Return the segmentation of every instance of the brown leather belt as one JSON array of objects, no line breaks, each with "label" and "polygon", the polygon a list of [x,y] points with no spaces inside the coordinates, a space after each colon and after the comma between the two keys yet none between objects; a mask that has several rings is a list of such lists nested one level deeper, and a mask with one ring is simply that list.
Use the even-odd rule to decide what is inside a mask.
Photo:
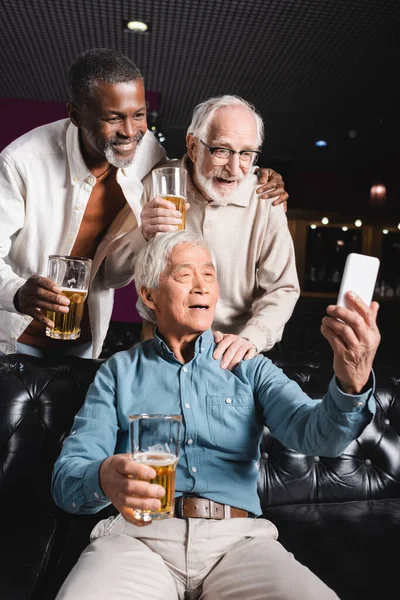
[{"label": "brown leather belt", "polygon": [[176,499],[175,504],[175,517],[180,518],[194,518],[213,519],[242,518],[248,518],[248,512],[244,510],[229,506],[230,505],[221,504],[205,498],[201,498],[193,496],[181,496]]}]

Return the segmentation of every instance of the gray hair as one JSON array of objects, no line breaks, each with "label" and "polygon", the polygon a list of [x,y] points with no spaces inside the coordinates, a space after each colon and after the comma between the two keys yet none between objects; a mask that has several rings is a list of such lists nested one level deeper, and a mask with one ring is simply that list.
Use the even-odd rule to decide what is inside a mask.
[{"label": "gray hair", "polygon": [[135,259],[133,273],[138,299],[136,305],[137,311],[141,317],[155,324],[156,320],[154,311],[147,307],[141,298],[140,291],[142,287],[150,289],[158,289],[161,276],[165,269],[174,247],[184,243],[189,243],[194,246],[205,248],[210,254],[213,263],[216,268],[215,255],[208,245],[206,241],[202,236],[186,231],[175,231],[170,233],[164,233],[156,236],[144,247],[140,250]]},{"label": "gray hair", "polygon": [[213,97],[199,104],[193,109],[192,120],[188,128],[187,133],[199,138],[205,137],[208,132],[209,126],[216,111],[220,108],[230,106],[243,106],[249,110],[253,115],[255,120],[257,132],[257,144],[259,148],[264,140],[264,123],[262,117],[251,103],[236,95],[225,95],[217,97]]},{"label": "gray hair", "polygon": [[76,104],[84,104],[87,99],[93,97],[94,91],[94,85],[96,81],[102,81],[109,84],[120,83],[128,83],[139,80],[144,80],[137,66],[125,55],[113,49],[101,48],[94,48],[85,51],[78,55],[70,67],[68,77],[68,81],[70,96],[70,101]]}]

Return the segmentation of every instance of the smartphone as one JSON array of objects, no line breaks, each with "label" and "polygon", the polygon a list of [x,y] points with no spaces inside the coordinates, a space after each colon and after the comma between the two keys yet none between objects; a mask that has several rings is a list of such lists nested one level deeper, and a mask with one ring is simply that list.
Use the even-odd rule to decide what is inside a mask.
[{"label": "smartphone", "polygon": [[349,308],[345,299],[345,295],[349,290],[358,295],[368,306],[370,306],[374,291],[380,263],[378,257],[354,253],[350,253],[346,260],[337,302],[337,305]]}]

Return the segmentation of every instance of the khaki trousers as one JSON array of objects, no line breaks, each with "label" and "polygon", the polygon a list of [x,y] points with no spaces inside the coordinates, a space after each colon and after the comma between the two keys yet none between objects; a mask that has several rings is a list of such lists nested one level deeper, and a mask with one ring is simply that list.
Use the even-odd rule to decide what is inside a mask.
[{"label": "khaki trousers", "polygon": [[100,522],[93,530],[90,543],[65,581],[56,600],[275,600],[337,600],[338,596],[309,570],[294,559],[277,541],[277,530],[273,524],[263,519],[239,518],[223,520],[183,519],[173,518],[154,522],[149,526],[138,528],[126,522],[122,517],[118,516]]}]

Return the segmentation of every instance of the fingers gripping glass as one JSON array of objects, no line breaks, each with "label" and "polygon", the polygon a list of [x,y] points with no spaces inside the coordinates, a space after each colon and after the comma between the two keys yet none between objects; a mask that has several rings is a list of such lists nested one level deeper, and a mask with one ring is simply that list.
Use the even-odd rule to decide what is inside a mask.
[{"label": "fingers gripping glass", "polygon": [[238,154],[240,164],[244,167],[250,167],[256,164],[261,152],[253,150],[245,150],[237,151],[227,148],[211,147],[202,140],[200,139],[198,140],[208,149],[212,156],[212,159],[215,165],[222,165],[227,164],[233,155]]}]

